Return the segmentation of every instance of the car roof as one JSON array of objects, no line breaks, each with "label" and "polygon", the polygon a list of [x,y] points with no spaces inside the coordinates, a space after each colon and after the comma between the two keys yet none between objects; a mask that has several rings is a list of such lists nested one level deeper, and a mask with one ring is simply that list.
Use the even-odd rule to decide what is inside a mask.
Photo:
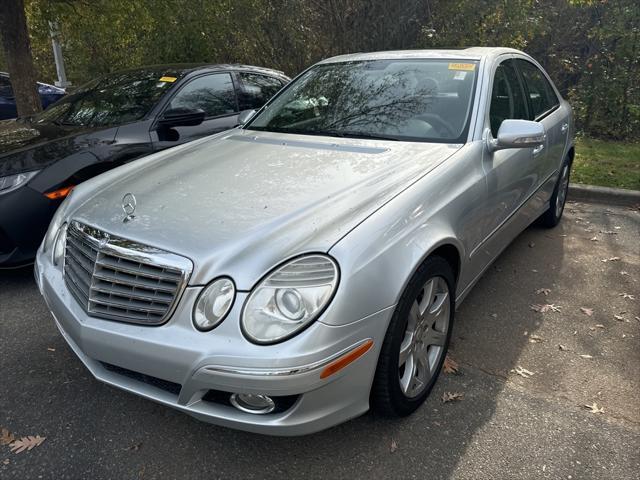
[{"label": "car roof", "polygon": [[379,60],[414,59],[454,59],[479,60],[489,57],[495,57],[504,54],[524,53],[513,48],[495,47],[468,47],[466,48],[430,49],[418,50],[402,50],[362,53],[357,53],[342,55],[326,59],[318,63],[336,63],[356,61]]},{"label": "car roof", "polygon": [[168,64],[150,65],[127,69],[119,72],[143,72],[156,73],[160,75],[169,75],[179,77],[183,77],[193,73],[200,73],[224,70],[226,71],[231,70],[238,71],[245,70],[288,78],[283,72],[278,70],[255,66],[239,64],[218,64],[196,63],[185,63],[183,64]]}]

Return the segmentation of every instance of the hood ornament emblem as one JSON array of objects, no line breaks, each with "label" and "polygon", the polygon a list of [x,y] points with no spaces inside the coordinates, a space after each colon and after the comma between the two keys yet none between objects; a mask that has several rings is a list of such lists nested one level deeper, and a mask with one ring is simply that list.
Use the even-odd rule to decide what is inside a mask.
[{"label": "hood ornament emblem", "polygon": [[126,216],[123,220],[124,224],[128,222],[134,218],[134,213],[136,209],[137,202],[135,196],[131,193],[126,193],[122,199],[122,208]]},{"label": "hood ornament emblem", "polygon": [[110,239],[110,235],[106,233],[105,233],[103,237],[99,239],[99,248],[101,249],[105,247],[108,243]]}]

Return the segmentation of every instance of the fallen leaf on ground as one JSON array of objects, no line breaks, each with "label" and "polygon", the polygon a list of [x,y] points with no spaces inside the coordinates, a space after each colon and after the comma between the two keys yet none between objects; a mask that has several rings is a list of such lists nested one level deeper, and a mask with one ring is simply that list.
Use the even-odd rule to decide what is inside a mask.
[{"label": "fallen leaf on ground", "polygon": [[541,289],[537,289],[535,293],[539,295],[539,294],[543,294],[546,296],[548,296],[551,291],[550,289],[546,288],[539,288]]},{"label": "fallen leaf on ground", "polygon": [[27,436],[15,441],[10,444],[11,451],[18,454],[26,450],[30,450],[42,444],[46,439],[46,437],[42,437],[38,435],[34,436]]},{"label": "fallen leaf on ground", "polygon": [[446,355],[443,367],[445,373],[450,374],[458,374],[459,372],[459,366],[456,361],[455,361],[448,355]]},{"label": "fallen leaf on ground", "polygon": [[593,357],[593,356],[586,354],[581,354],[579,355],[581,358],[588,359],[592,359]]},{"label": "fallen leaf on ground", "polygon": [[459,401],[463,399],[464,398],[464,394],[463,393],[455,392],[445,392],[442,397],[442,403],[446,403],[454,401]]},{"label": "fallen leaf on ground", "polygon": [[396,441],[392,439],[390,449],[391,453],[393,453],[397,450],[398,446]]},{"label": "fallen leaf on ground", "polygon": [[593,309],[590,308],[580,307],[581,312],[588,316],[592,316],[593,314]]},{"label": "fallen leaf on ground", "polygon": [[619,257],[616,256],[605,259],[600,260],[604,263],[609,262],[619,261],[620,259],[620,257]]},{"label": "fallen leaf on ground", "polygon": [[531,335],[529,338],[529,342],[532,343],[539,343],[544,341],[542,338],[542,337],[535,335]]},{"label": "fallen leaf on ground", "polygon": [[15,440],[15,436],[7,429],[6,428],[2,428],[0,434],[0,445],[7,445],[11,443]]},{"label": "fallen leaf on ground", "polygon": [[524,378],[528,378],[535,374],[534,373],[520,366],[515,367],[517,368],[511,370],[511,372],[515,373],[518,375],[522,376]]},{"label": "fallen leaf on ground", "polygon": [[592,405],[585,404],[583,407],[591,411],[591,413],[598,414],[604,413],[604,409],[600,407],[598,407],[597,403],[594,402]]},{"label": "fallen leaf on ground", "polygon": [[624,299],[628,299],[635,300],[635,296],[631,294],[625,293],[621,293],[618,295]]},{"label": "fallen leaf on ground", "polygon": [[530,308],[536,312],[545,313],[549,311],[555,312],[559,312],[561,311],[561,307],[553,304],[543,304],[545,305],[533,304],[535,305],[530,305]]},{"label": "fallen leaf on ground", "polygon": [[558,344],[558,346],[559,350],[564,351],[568,350],[566,346],[562,344]]}]

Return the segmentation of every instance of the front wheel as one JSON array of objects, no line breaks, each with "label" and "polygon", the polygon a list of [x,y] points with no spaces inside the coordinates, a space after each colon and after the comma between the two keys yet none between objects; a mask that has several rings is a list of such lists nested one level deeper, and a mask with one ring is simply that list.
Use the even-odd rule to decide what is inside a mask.
[{"label": "front wheel", "polygon": [[567,157],[561,168],[556,186],[550,200],[550,204],[549,208],[540,218],[540,223],[547,228],[553,228],[560,222],[566,201],[569,186],[570,170],[570,163]]},{"label": "front wheel", "polygon": [[440,257],[429,257],[414,275],[407,286],[398,304],[391,320],[381,349],[371,394],[371,402],[374,409],[383,414],[391,416],[406,416],[416,410],[425,400],[435,384],[445,358],[452,330],[454,313],[454,276],[450,264]]}]

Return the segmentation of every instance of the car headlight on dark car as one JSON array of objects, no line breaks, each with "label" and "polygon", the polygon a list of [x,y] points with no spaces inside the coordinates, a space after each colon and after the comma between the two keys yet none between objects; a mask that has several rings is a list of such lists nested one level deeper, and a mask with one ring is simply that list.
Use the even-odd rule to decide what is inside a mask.
[{"label": "car headlight on dark car", "polygon": [[293,259],[279,267],[265,278],[254,288],[245,304],[241,321],[242,330],[250,341],[260,344],[270,344],[285,340],[299,332],[317,319],[331,300],[339,282],[339,271],[336,262],[327,255],[317,254],[310,254]]},{"label": "car headlight on dark car", "polygon": [[31,171],[29,172],[24,172],[1,177],[0,178],[0,195],[7,193],[14,190],[18,188],[30,180],[40,172],[38,171]]}]

